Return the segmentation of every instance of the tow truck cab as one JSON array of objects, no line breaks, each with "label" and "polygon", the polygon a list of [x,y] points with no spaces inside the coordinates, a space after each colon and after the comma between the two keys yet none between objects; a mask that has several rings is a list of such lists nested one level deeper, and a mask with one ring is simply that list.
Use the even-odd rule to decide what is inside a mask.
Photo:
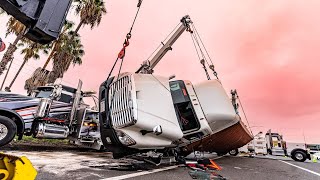
[{"label": "tow truck cab", "polygon": [[287,142],[283,140],[283,136],[278,133],[274,133],[270,130],[266,133],[267,151],[268,153],[272,155],[282,155],[289,156],[296,161],[304,162],[307,159],[311,160],[310,151],[305,143],[287,143]]}]

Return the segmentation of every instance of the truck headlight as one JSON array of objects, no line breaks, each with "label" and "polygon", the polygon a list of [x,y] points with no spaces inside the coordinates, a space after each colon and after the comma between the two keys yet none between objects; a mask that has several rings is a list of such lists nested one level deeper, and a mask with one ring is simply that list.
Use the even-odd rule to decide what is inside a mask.
[{"label": "truck headlight", "polygon": [[116,130],[116,135],[117,133],[118,138],[123,145],[127,146],[131,146],[136,144],[136,143],[130,136],[123,132],[118,130]]}]

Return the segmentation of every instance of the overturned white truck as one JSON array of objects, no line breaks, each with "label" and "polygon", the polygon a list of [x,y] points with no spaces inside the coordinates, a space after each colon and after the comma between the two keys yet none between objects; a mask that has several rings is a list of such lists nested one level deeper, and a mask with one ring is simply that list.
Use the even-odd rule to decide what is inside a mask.
[{"label": "overturned white truck", "polygon": [[[205,59],[200,60],[202,67],[205,71],[208,79],[197,84],[191,82],[186,80],[173,80],[170,78],[157,75],[153,75],[154,69],[166,53],[171,50],[174,43],[184,32],[189,32],[195,40],[201,38],[195,35],[194,26],[192,29],[192,22],[189,16],[184,16],[181,20],[181,24],[176,29],[155,55],[151,60],[144,61],[141,67],[134,73],[122,73],[103,82],[100,87],[100,112],[101,138],[106,148],[112,151],[120,156],[146,150],[165,151],[174,149],[178,153],[185,155],[195,151],[208,151],[212,152],[225,153],[231,150],[242,146],[252,140],[252,136],[242,122],[237,110],[237,105],[228,96],[219,79],[210,79],[205,63]],[[213,65],[208,66],[213,72],[216,75]]]},{"label": "overturned white truck", "polygon": [[120,155],[130,154],[142,150],[155,150],[160,151],[174,148],[182,154],[188,154],[193,151],[228,152],[236,147],[240,147],[249,142],[253,138],[241,122],[240,118],[236,113],[228,96],[218,80],[213,80],[194,85],[189,81],[169,81],[169,78],[147,74],[124,73],[118,78],[112,78],[101,85],[100,92],[100,112],[101,138],[104,143],[106,148]]}]

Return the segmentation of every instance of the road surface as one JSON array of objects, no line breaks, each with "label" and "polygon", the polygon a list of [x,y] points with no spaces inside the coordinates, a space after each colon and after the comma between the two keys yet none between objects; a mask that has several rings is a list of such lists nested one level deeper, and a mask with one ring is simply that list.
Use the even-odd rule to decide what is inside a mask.
[{"label": "road surface", "polygon": [[[127,160],[115,160],[111,158],[111,154],[103,152],[67,151],[55,151],[51,150],[47,151],[23,151],[19,150],[13,151],[8,150],[4,152],[20,156],[24,155],[28,157],[34,165],[38,171],[37,180],[75,179],[79,180],[84,179],[97,180],[101,179],[108,180],[116,179],[153,180],[161,180],[165,179],[176,180],[180,179],[187,180],[192,178],[189,174],[190,169],[185,167],[172,165],[172,166],[157,167],[154,169],[147,171],[128,171],[110,170],[110,166],[121,163],[125,163]],[[228,179],[235,180],[261,179],[265,180],[269,179],[286,180],[290,179],[291,180],[320,180],[320,163],[304,162],[303,163],[294,161],[289,158],[277,158],[273,159],[265,158],[257,158],[225,156],[223,157],[214,157],[218,159],[214,161],[223,168],[217,173]]]}]

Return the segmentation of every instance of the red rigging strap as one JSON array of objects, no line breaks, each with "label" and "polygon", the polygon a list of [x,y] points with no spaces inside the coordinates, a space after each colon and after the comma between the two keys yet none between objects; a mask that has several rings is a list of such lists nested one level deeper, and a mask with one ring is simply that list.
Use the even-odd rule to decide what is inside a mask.
[{"label": "red rigging strap", "polygon": [[118,54],[118,57],[119,59],[123,59],[125,57],[125,53],[126,47],[128,47],[130,43],[129,42],[129,38],[130,40],[132,35],[131,34],[136,21],[138,15],[140,10],[141,5],[143,1],[144,0],[139,0],[138,4],[137,5],[138,9],[137,11],[134,19],[130,29],[126,36],[126,37],[125,41],[121,50]]},{"label": "red rigging strap", "polygon": [[[138,5],[137,3],[137,8],[138,8],[134,19],[130,29],[129,33],[127,33],[124,43],[122,48],[118,54],[118,56],[113,65],[113,66],[110,71],[107,78],[108,79],[110,78],[113,71],[119,59],[120,61],[121,59],[120,64],[117,77],[116,82],[119,80],[119,76],[121,72],[122,67],[124,58],[125,56],[126,47],[128,47],[130,43],[129,44],[129,40],[131,37],[131,33],[135,24],[137,18],[142,4],[143,0],[139,0]],[[111,108],[114,100],[115,92],[112,96],[110,106],[110,108],[108,112],[107,117],[109,117],[110,116]],[[102,125],[106,126],[105,124]]]},{"label": "red rigging strap", "polygon": [[127,38],[123,44],[123,47],[119,53],[118,56],[119,59],[123,59],[125,57],[125,53],[126,47],[128,47],[130,43],[129,44],[129,39]]}]

